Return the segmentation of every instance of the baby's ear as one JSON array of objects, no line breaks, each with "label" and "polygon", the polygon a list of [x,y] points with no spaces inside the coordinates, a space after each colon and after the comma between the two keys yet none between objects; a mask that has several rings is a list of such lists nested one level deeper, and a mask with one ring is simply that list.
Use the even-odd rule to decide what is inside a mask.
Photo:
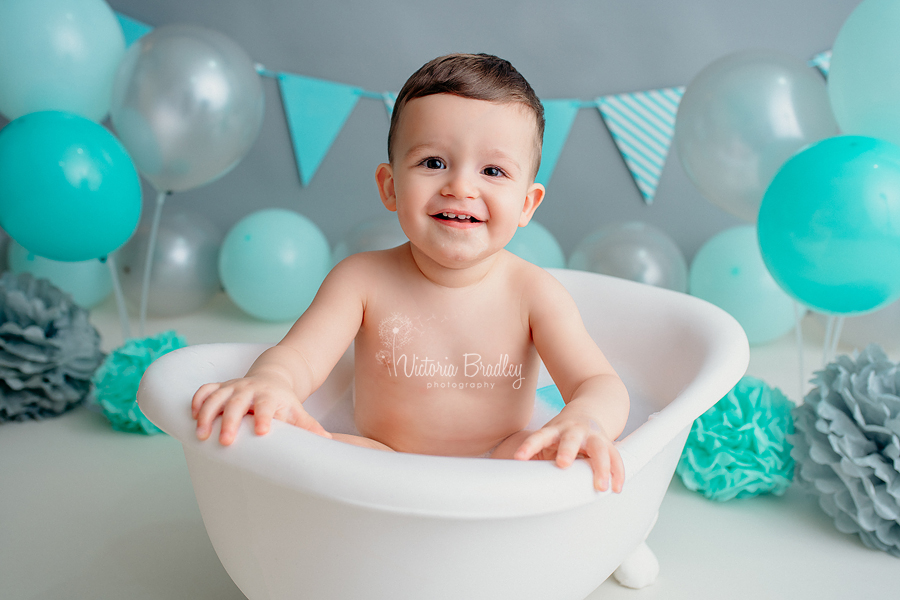
[{"label": "baby's ear", "polygon": [[529,188],[526,194],[526,198],[519,221],[519,227],[523,227],[527,225],[532,218],[534,213],[543,200],[545,195],[545,189],[543,185],[535,182]]},{"label": "baby's ear", "polygon": [[396,213],[397,207],[395,189],[391,165],[387,163],[381,163],[376,170],[376,182],[382,202],[387,209]]}]

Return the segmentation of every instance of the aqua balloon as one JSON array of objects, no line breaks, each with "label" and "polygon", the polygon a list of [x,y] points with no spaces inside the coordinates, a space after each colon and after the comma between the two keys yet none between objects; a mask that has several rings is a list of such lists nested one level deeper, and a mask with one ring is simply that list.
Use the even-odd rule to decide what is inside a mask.
[{"label": "aqua balloon", "polygon": [[535,220],[531,220],[529,224],[518,229],[511,241],[507,244],[506,249],[521,258],[543,268],[564,268],[566,261],[562,248],[551,232]]},{"label": "aqua balloon", "polygon": [[36,278],[47,279],[58,288],[71,295],[75,303],[84,308],[91,308],[103,302],[112,292],[112,278],[107,264],[97,259],[75,262],[56,261],[35,255],[11,239],[8,254],[8,266],[13,273],[29,272]]},{"label": "aqua balloon", "polygon": [[782,336],[794,327],[795,320],[794,311],[795,301],[779,287],[767,269],[760,253],[756,227],[748,225],[731,228],[721,232],[706,242],[695,255],[690,268],[689,283],[691,295],[698,297],[718,306],[733,316],[743,328],[751,345],[765,344]]},{"label": "aqua balloon", "polygon": [[111,8],[102,0],[4,0],[0,5],[0,111],[11,120],[32,112],[53,110],[71,112],[97,122],[101,121],[109,110],[112,86],[118,64],[125,52],[124,36],[119,22]]},{"label": "aqua balloon", "polygon": [[295,212],[281,209],[269,209],[252,213],[237,223],[226,236],[221,246],[219,258],[219,275],[226,292],[233,302],[246,313],[263,320],[280,321],[297,319],[308,307],[329,270],[331,257],[328,242],[321,230],[309,219]]},{"label": "aqua balloon", "polygon": [[865,0],[858,5],[843,24],[834,42],[829,70],[827,87],[835,117],[843,133],[875,137],[900,145],[900,113],[897,108],[900,103],[900,70],[897,66],[897,58],[900,54],[900,4],[894,0]]},{"label": "aqua balloon", "polygon": [[0,224],[11,237],[34,254],[59,261],[79,261],[104,257],[125,243],[135,230],[141,212],[141,189],[138,174],[128,154],[116,138],[103,127],[87,119],[63,112],[48,111],[28,114],[8,124],[0,133]]},{"label": "aqua balloon", "polygon": [[751,50],[739,52],[720,58],[703,69],[687,87],[679,105],[675,126],[674,143],[685,171],[705,198],[730,213],[752,223],[756,222],[759,205],[770,181],[783,163],[802,147],[837,133],[837,125],[832,114],[824,81],[816,71],[797,58],[772,51]]},{"label": "aqua balloon", "polygon": [[883,307],[900,297],[900,147],[882,140],[857,136],[841,136],[822,141],[805,149],[790,159],[776,175],[764,196],[759,215],[758,232],[761,251],[767,268],[781,287],[799,301],[820,312],[838,315],[862,314]]}]

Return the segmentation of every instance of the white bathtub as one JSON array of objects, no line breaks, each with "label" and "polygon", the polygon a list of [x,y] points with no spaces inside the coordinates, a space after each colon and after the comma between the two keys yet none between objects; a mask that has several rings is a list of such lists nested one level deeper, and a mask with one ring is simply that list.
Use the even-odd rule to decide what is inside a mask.
[{"label": "white bathtub", "polygon": [[[630,419],[619,446],[627,470],[623,494],[594,492],[589,467],[582,459],[566,471],[544,461],[527,462],[426,456],[368,450],[323,438],[277,421],[268,436],[255,436],[248,416],[233,446],[220,447],[215,431],[208,442],[196,441],[189,399],[200,384],[241,376],[266,345],[218,344],[183,348],[156,361],[145,374],[137,398],[147,418],[182,443],[200,510],[211,541],[228,574],[250,600],[276,599],[417,600],[582,600],[642,544],[652,527],[693,420],[723,396],[745,372],[749,355],[746,337],[736,320],[712,305],[683,294],[584,272],[562,270],[552,271],[575,298],[588,329],[626,383],[632,399]],[[349,351],[324,385],[305,404],[327,428],[348,429],[353,356]],[[536,410],[535,427],[550,417],[546,411]],[[544,371],[539,386],[550,382]]]}]

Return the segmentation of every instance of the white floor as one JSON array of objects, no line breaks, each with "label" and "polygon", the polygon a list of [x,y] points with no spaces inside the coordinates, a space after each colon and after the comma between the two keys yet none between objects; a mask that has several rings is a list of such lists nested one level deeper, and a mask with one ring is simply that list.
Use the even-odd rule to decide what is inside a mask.
[{"label": "white floor", "polygon": [[[166,436],[145,437],[114,432],[102,416],[81,408],[61,417],[40,422],[0,425],[0,599],[237,600],[243,598],[219,563],[203,528],[179,444]],[[788,598],[795,599],[896,598],[900,584],[900,559],[864,547],[855,536],[840,534],[811,498],[792,487],[784,497],[760,497],[719,504],[687,491],[676,476],[663,503],[659,521],[648,542],[662,563],[658,583],[639,591],[623,589],[610,579],[587,599]],[[291,324],[265,324],[245,316],[221,295],[203,313],[182,318],[150,320],[147,334],[174,328],[191,343],[223,341],[277,341]],[[777,386],[796,402],[799,396],[796,348],[792,333],[774,343],[752,349],[749,373]],[[122,343],[122,329],[111,300],[93,311],[92,320],[103,336],[103,348],[108,351]],[[807,371],[821,367],[822,326],[809,316],[804,323],[806,341],[804,357]]]}]

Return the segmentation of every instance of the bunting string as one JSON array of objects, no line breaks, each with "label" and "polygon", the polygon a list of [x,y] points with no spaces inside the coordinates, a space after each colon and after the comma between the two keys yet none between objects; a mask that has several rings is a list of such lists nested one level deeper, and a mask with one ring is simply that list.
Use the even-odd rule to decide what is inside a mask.
[{"label": "bunting string", "polygon": [[[670,148],[678,106],[686,88],[682,86],[654,90],[603,96],[587,101],[575,99],[556,99],[542,100],[545,113],[545,127],[541,165],[535,181],[546,185],[550,181],[579,110],[586,108],[598,110],[645,203],[652,204]],[[350,85],[285,72],[268,70],[264,65],[256,64],[257,72],[262,76],[277,80],[301,184],[308,186],[361,97],[381,101],[390,119],[398,93],[390,91],[374,92]],[[153,28],[117,12],[128,46]],[[815,55],[808,63],[827,77],[832,52],[826,51]]]}]

